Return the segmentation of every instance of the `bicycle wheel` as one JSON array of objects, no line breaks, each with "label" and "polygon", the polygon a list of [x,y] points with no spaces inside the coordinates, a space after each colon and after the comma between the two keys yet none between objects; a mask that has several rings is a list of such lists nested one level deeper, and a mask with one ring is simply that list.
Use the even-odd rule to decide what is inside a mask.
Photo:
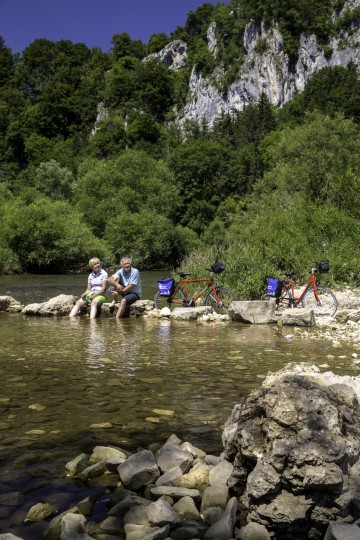
[{"label": "bicycle wheel", "polygon": [[235,296],[232,291],[224,287],[216,287],[216,291],[221,301],[218,303],[212,290],[206,297],[205,304],[207,306],[211,306],[215,312],[221,314],[228,313],[228,308],[231,302],[235,300]]},{"label": "bicycle wheel", "polygon": [[183,302],[186,298],[186,297],[182,289],[178,289],[174,295],[170,298],[162,296],[159,294],[159,290],[155,295],[154,300],[154,305],[156,309],[161,309],[165,307],[169,307],[170,311],[176,307],[180,307],[185,306],[185,302],[183,305],[179,303],[172,303],[172,300],[178,302]]},{"label": "bicycle wheel", "polygon": [[308,309],[313,309],[315,316],[326,316],[330,317],[334,316],[337,310],[338,306],[337,300],[334,294],[329,289],[321,287],[317,287],[317,293],[319,298],[319,302],[316,300],[313,288],[309,289],[304,296],[302,300],[302,306]]}]

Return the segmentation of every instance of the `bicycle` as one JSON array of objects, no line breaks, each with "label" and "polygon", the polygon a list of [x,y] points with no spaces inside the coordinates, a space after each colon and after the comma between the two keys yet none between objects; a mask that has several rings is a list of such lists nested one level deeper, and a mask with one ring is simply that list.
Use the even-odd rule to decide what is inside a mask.
[{"label": "bicycle", "polygon": [[[228,308],[231,302],[235,299],[235,295],[231,290],[216,283],[213,274],[218,274],[222,272],[225,267],[220,263],[215,263],[211,268],[206,270],[210,272],[210,277],[188,279],[191,273],[179,272],[178,274],[182,280],[176,283],[172,278],[165,280],[170,282],[170,286],[167,290],[167,296],[163,296],[165,291],[158,290],[154,298],[154,302],[155,308],[160,309],[167,306],[171,309],[175,307],[195,307],[198,300],[208,291],[205,301],[205,306],[211,306],[216,313],[228,313]],[[192,297],[190,293],[189,284],[197,284],[200,283],[204,284],[203,288]],[[164,280],[158,280],[159,288],[160,282]]]},{"label": "bicycle", "polygon": [[298,296],[295,293],[293,277],[296,273],[292,272],[284,272],[288,281],[279,281],[279,290],[274,294],[268,295],[276,297],[277,310],[280,311],[285,308],[292,308],[301,307],[314,310],[315,316],[324,316],[333,317],[337,311],[338,303],[335,295],[330,289],[320,286],[320,279],[315,279],[315,273],[319,272],[321,274],[329,271],[329,265],[328,261],[323,261],[314,265],[310,272],[311,276],[308,282]]}]

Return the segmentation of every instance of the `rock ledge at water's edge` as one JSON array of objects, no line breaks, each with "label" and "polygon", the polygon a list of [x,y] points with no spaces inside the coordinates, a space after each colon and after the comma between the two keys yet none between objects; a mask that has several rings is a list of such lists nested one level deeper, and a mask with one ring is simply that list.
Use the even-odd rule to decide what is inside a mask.
[{"label": "rock ledge at water's edge", "polygon": [[[328,318],[312,320],[310,313],[303,314],[301,309],[288,310],[281,322],[285,326],[308,326],[313,328],[308,332],[304,327],[296,336],[303,339],[328,339],[334,343],[349,342],[356,348],[360,348],[360,291],[347,288],[335,292],[339,306],[335,318]],[[220,315],[208,312],[208,308],[204,311],[204,306],[197,308],[183,308],[175,310],[171,313],[167,308],[156,310],[152,300],[140,300],[130,307],[130,317],[167,318],[189,320],[200,322],[224,321],[230,318],[226,315]],[[70,295],[60,295],[45,302],[23,306],[15,299],[10,296],[0,296],[0,312],[21,313],[25,315],[52,316],[63,316],[68,315],[77,297]],[[233,301],[229,314],[232,320],[250,324],[263,324],[279,322],[279,318],[274,316],[274,303],[271,301]],[[114,316],[109,310],[109,304],[105,303],[100,310],[103,315]]]}]

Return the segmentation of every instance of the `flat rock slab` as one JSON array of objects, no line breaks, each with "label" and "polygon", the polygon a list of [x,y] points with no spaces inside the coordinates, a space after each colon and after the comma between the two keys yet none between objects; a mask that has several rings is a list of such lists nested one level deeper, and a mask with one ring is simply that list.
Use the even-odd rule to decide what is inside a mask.
[{"label": "flat rock slab", "polygon": [[277,322],[275,312],[276,305],[274,300],[261,301],[232,301],[229,307],[229,315],[232,320],[250,324],[265,324]]},{"label": "flat rock slab", "polygon": [[204,315],[208,315],[213,313],[212,307],[208,306],[202,306],[198,307],[182,307],[176,308],[171,312],[170,317],[171,319],[184,320],[195,320],[200,317]]},{"label": "flat rock slab", "polygon": [[314,311],[309,309],[301,308],[295,308],[293,309],[286,309],[281,316],[279,320],[279,324],[290,326],[303,326],[310,327],[315,325],[315,318]]}]

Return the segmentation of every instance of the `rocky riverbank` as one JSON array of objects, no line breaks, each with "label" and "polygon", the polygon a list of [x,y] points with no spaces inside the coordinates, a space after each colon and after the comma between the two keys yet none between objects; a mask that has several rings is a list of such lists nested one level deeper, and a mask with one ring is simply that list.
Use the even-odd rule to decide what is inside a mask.
[{"label": "rocky riverbank", "polygon": [[[319,318],[313,319],[307,314],[302,314],[300,309],[286,311],[282,324],[287,324],[293,326],[301,326],[300,331],[295,333],[295,337],[302,339],[311,339],[324,338],[332,341],[334,345],[349,341],[354,347],[355,351],[360,349],[360,290],[346,287],[335,291],[338,302],[338,310],[334,318]],[[273,305],[271,301],[245,302],[236,301],[230,316],[215,314],[210,307],[203,306],[195,308],[179,308],[171,312],[172,319],[195,320],[199,322],[223,321],[231,319],[249,324],[262,324],[278,322],[279,319],[273,316]],[[67,316],[77,298],[70,295],[60,295],[45,302],[24,306],[17,300],[9,296],[0,296],[0,311],[12,313],[19,313],[30,316]],[[152,300],[140,300],[130,307],[130,317],[170,317],[170,312],[166,307],[162,310],[155,310]],[[107,316],[113,316],[109,309],[109,304],[103,304],[102,313]],[[306,330],[307,325],[312,330]]]},{"label": "rocky riverbank", "polygon": [[335,345],[340,345],[345,342],[352,344],[354,348],[354,354],[360,354],[360,289],[345,288],[340,291],[334,291],[338,301],[339,306],[336,315],[333,319],[316,320],[316,328],[310,332],[305,329],[297,335],[302,339],[316,339],[319,337],[324,338],[330,341]]}]

